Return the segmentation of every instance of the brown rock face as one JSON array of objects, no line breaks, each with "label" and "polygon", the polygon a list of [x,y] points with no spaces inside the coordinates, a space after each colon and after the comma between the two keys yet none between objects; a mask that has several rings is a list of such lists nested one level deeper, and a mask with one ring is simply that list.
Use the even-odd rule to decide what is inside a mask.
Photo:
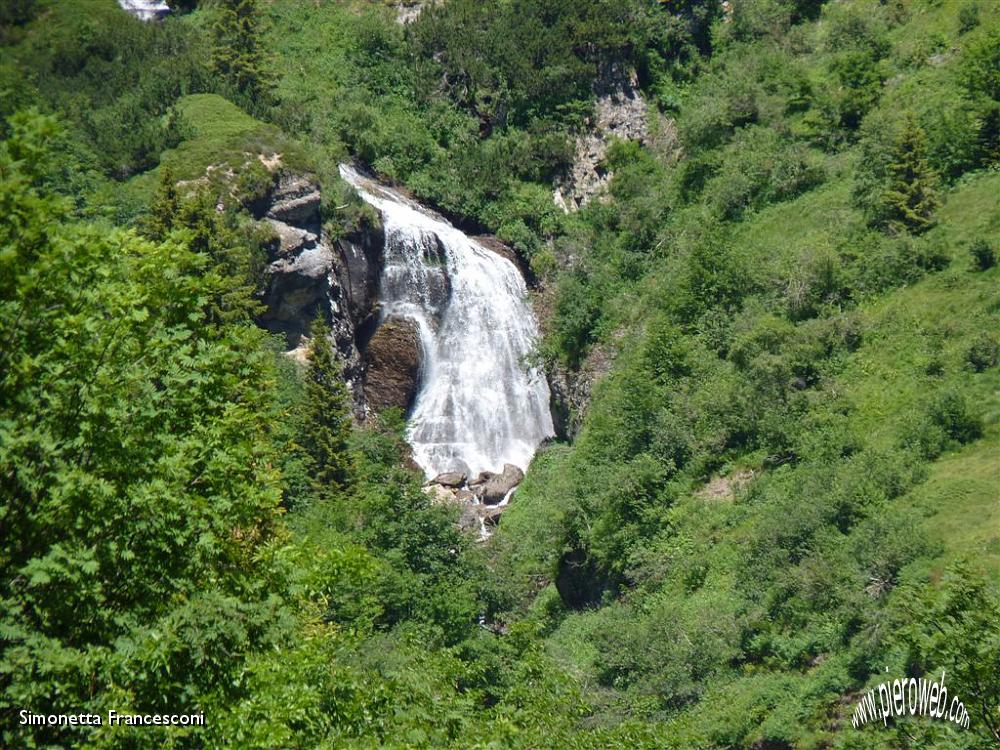
[{"label": "brown rock face", "polygon": [[377,412],[397,406],[407,412],[417,391],[422,354],[417,324],[406,318],[394,315],[388,317],[377,329],[368,344],[367,355],[368,368],[365,378],[364,392],[367,405]]}]

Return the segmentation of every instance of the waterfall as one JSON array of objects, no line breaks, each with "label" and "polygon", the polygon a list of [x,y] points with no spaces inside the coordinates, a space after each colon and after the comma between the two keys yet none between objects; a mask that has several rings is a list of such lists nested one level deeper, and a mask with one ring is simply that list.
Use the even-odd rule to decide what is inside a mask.
[{"label": "waterfall", "polygon": [[136,16],[143,21],[156,19],[170,13],[170,8],[164,0],[119,0],[119,6],[124,10]]},{"label": "waterfall", "polygon": [[384,263],[380,283],[381,316],[402,315],[414,320],[420,332],[423,360],[419,389],[409,417],[407,436],[415,459],[429,478],[446,471],[465,471],[471,478],[482,471],[500,471],[506,462],[525,470],[540,442],[554,433],[549,406],[549,389],[544,375],[527,361],[536,349],[538,328],[521,274],[511,261],[483,246],[441,218],[402,195],[367,178],[348,165],[341,165],[340,173],[382,217],[385,233]]}]

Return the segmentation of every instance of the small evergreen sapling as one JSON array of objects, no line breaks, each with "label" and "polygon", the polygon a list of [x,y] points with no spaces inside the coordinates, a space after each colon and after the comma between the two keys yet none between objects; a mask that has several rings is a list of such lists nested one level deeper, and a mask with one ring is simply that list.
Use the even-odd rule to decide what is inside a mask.
[{"label": "small evergreen sapling", "polygon": [[939,203],[935,189],[937,177],[927,162],[924,132],[909,118],[904,125],[894,145],[888,170],[888,186],[883,196],[886,209],[888,227],[897,231],[905,231],[915,234],[921,234],[934,226],[932,215]]},{"label": "small evergreen sapling", "polygon": [[348,447],[352,424],[351,420],[350,397],[343,379],[342,367],[333,348],[323,319],[317,318],[312,327],[311,334],[310,358],[305,389],[306,409],[305,432],[302,442],[310,458],[313,485],[320,497],[345,489],[349,480],[351,462]]}]

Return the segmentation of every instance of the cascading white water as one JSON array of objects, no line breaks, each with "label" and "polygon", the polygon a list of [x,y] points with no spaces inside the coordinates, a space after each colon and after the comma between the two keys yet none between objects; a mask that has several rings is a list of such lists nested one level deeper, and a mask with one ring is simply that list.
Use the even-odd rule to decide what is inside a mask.
[{"label": "cascading white water", "polygon": [[119,6],[124,10],[136,16],[141,20],[153,20],[170,13],[170,6],[163,0],[119,0]]},{"label": "cascading white water", "polygon": [[417,322],[424,356],[419,389],[409,420],[408,438],[416,461],[429,477],[445,471],[465,471],[472,477],[482,471],[499,471],[506,462],[525,470],[540,442],[554,433],[549,406],[549,389],[543,373],[526,362],[534,351],[538,336],[537,322],[528,303],[525,282],[514,264],[402,195],[367,178],[348,165],[341,165],[340,173],[382,216],[386,238],[380,295],[382,317],[397,313]]}]

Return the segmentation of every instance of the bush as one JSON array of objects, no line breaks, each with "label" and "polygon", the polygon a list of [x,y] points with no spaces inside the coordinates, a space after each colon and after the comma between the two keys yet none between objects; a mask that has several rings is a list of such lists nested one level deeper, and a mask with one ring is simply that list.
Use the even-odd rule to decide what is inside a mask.
[{"label": "bush", "polygon": [[0,26],[24,24],[33,19],[37,12],[37,0],[6,0],[0,6]]},{"label": "bush", "polygon": [[969,2],[960,9],[958,19],[958,26],[959,34],[965,34],[977,27],[980,23],[979,8],[975,2]]},{"label": "bush", "polygon": [[823,171],[804,146],[786,141],[773,130],[762,128],[752,128],[740,133],[726,149],[719,171],[705,186],[705,199],[721,219],[736,220],[746,211],[758,209],[769,203],[789,199],[822,182],[824,176]]},{"label": "bush", "polygon": [[977,32],[976,39],[967,46],[962,57],[960,72],[963,81],[970,94],[994,100],[1000,99],[1000,30],[992,29]]},{"label": "bush", "polygon": [[980,372],[997,365],[1000,360],[1000,343],[993,337],[987,333],[983,332],[970,347],[966,355],[966,362],[969,368],[976,372]]},{"label": "bush", "polygon": [[947,182],[953,182],[965,173],[981,166],[986,150],[980,134],[981,114],[965,100],[935,107],[922,121],[927,137],[927,160],[931,167]]},{"label": "bush", "polygon": [[979,420],[969,413],[965,399],[959,394],[953,391],[947,391],[937,397],[931,405],[929,412],[932,422],[943,430],[946,436],[960,444],[965,444],[981,436],[982,428]]},{"label": "bush", "polygon": [[978,239],[973,242],[970,247],[970,252],[975,270],[981,271],[985,271],[993,267],[996,262],[996,254],[991,244],[984,239]]}]

